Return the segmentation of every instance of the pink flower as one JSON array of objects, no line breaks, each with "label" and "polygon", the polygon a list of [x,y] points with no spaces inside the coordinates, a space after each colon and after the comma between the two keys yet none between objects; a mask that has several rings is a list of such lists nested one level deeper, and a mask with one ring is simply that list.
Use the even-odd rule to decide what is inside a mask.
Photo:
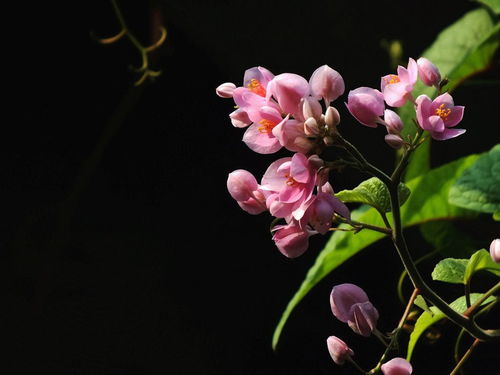
[{"label": "pink flower", "polygon": [[500,263],[500,239],[496,239],[491,242],[490,247],[489,249],[492,260],[496,263]]},{"label": "pink flower", "polygon": [[360,288],[353,284],[346,283],[333,287],[330,297],[330,303],[333,314],[341,321],[348,324],[354,332],[366,337],[370,335],[376,328],[376,324],[379,317],[378,311],[369,300],[365,292]]},{"label": "pink flower", "polygon": [[264,67],[258,66],[246,70],[244,74],[243,82],[243,86],[252,92],[260,96],[265,97],[266,95],[266,89],[268,84],[274,77],[273,73]]},{"label": "pink flower", "polygon": [[311,95],[317,99],[323,98],[326,106],[343,94],[345,89],[344,81],[341,75],[336,71],[327,65],[323,65],[314,71],[310,78],[309,83],[311,90]]},{"label": "pink flower", "polygon": [[391,110],[387,109],[384,112],[384,121],[386,125],[388,133],[391,134],[399,135],[401,132],[404,126],[401,119],[398,114]]},{"label": "pink flower", "polygon": [[216,93],[219,97],[226,98],[231,98],[233,95],[234,90],[236,89],[236,85],[235,84],[230,82],[227,82],[220,85],[216,88]]},{"label": "pink flower", "polygon": [[335,336],[331,336],[327,338],[327,345],[329,353],[334,362],[338,365],[343,365],[348,358],[354,355],[354,353],[347,345],[344,341]]},{"label": "pink flower", "polygon": [[286,225],[277,225],[273,228],[274,234],[272,238],[280,252],[288,258],[294,258],[300,256],[307,250],[309,242],[309,238],[314,232],[310,231],[306,228],[302,228],[297,221],[291,219],[291,222]]},{"label": "pink flower", "polygon": [[326,234],[331,226],[333,215],[335,212],[346,218],[350,218],[350,212],[346,205],[334,196],[334,191],[330,184],[327,182],[322,186],[320,187],[318,193],[310,199],[309,206],[304,214],[307,220],[314,229],[321,234]]},{"label": "pink flower", "polygon": [[236,109],[238,110],[233,111],[229,116],[234,127],[242,128],[246,127],[252,123],[252,122],[248,116],[247,112],[241,109]]},{"label": "pink flower", "polygon": [[279,140],[274,134],[273,131],[276,126],[288,122],[288,116],[284,119],[282,118],[280,113],[277,109],[270,106],[264,106],[256,111],[249,112],[249,115],[254,122],[246,131],[243,137],[243,140],[249,148],[256,152],[263,154],[268,154],[273,153],[281,149],[282,145]]},{"label": "pink flower", "polygon": [[304,129],[304,123],[298,121],[294,119],[290,119],[292,120],[285,121],[277,125],[273,130],[273,135],[278,139],[280,144],[288,150],[294,152],[296,152],[304,154],[308,154],[314,147],[314,143],[308,139]]},{"label": "pink flower", "polygon": [[407,68],[398,65],[397,75],[392,74],[381,77],[381,89],[384,99],[389,106],[396,107],[400,107],[404,105],[407,100],[412,100],[412,94],[413,87],[416,82],[418,75],[418,66],[414,59],[410,58],[408,64]]},{"label": "pink flower", "polygon": [[410,375],[413,370],[411,364],[403,358],[396,357],[385,363],[381,367],[382,373],[385,375]]},{"label": "pink flower", "polygon": [[292,215],[293,211],[301,206],[301,204],[310,198],[314,189],[316,178],[316,171],[305,155],[296,152],[291,158],[287,157],[279,159],[271,164],[266,171],[261,182],[261,189],[271,193],[268,197],[266,203],[272,215],[278,217],[284,218]]},{"label": "pink flower", "polygon": [[284,113],[295,115],[301,112],[301,99],[309,95],[309,84],[304,78],[296,74],[290,73],[284,73],[279,75],[275,76],[273,80],[269,82],[267,89],[266,99],[269,100],[273,97],[275,98],[279,106]]},{"label": "pink flower", "polygon": [[350,113],[362,124],[371,127],[377,127],[377,124],[381,122],[380,116],[384,113],[385,106],[384,102],[384,98],[381,92],[375,89],[365,87],[361,87],[349,92],[346,105]]},{"label": "pink flower", "polygon": [[237,202],[241,208],[251,214],[258,214],[266,210],[265,201],[265,197],[258,184],[254,176],[250,172],[240,169],[232,172],[228,175],[227,183],[227,187],[230,194]]},{"label": "pink flower", "polygon": [[417,61],[418,71],[420,77],[423,83],[428,86],[433,86],[438,87],[441,79],[440,73],[438,69],[431,61],[424,57],[420,57]]},{"label": "pink flower", "polygon": [[452,97],[447,93],[445,93],[432,100],[425,95],[420,95],[416,100],[416,111],[418,123],[423,130],[429,131],[433,139],[440,140],[446,140],[463,134],[466,130],[464,129],[450,129],[458,124],[462,119],[464,111],[464,106],[455,106]]}]

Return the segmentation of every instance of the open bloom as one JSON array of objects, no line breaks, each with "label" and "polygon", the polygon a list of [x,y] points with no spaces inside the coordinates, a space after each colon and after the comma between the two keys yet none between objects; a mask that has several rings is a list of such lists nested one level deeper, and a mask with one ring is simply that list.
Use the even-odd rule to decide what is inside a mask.
[{"label": "open bloom", "polygon": [[263,154],[273,153],[281,149],[282,145],[277,137],[275,136],[273,131],[276,126],[286,123],[288,119],[288,115],[284,120],[281,116],[280,112],[274,107],[265,105],[256,111],[252,111],[249,115],[254,122],[252,124],[246,131],[243,137],[243,140],[249,148],[256,152]]},{"label": "open bloom", "polygon": [[272,215],[278,217],[284,218],[292,215],[293,211],[310,198],[313,192],[316,180],[316,170],[305,155],[296,152],[291,158],[287,157],[279,159],[271,164],[266,171],[261,182],[261,188],[270,193],[267,199],[266,203]]},{"label": "open bloom", "polygon": [[375,330],[377,321],[379,317],[378,311],[370,302],[366,293],[360,288],[353,284],[345,283],[333,287],[330,296],[330,303],[333,314],[341,321],[348,324],[354,332],[366,337],[370,335]]},{"label": "open bloom", "polygon": [[410,375],[413,369],[410,363],[406,360],[402,358],[396,357],[385,363],[381,367],[382,373],[385,375]]},{"label": "open bloom", "polygon": [[309,95],[310,88],[307,80],[299,75],[291,73],[284,73],[276,76],[269,83],[267,89],[266,99],[269,100],[274,97],[282,111],[286,114],[296,115],[301,112],[301,99]]},{"label": "open bloom", "polygon": [[361,87],[350,91],[348,95],[348,100],[346,105],[350,113],[362,124],[371,127],[377,127],[377,124],[380,123],[380,118],[384,113],[385,108],[384,97],[381,92],[375,89],[367,87]]},{"label": "open bloom", "polygon": [[385,76],[381,78],[381,91],[386,102],[389,106],[396,107],[402,107],[407,101],[412,99],[412,95],[413,87],[418,77],[418,66],[414,59],[410,58],[408,64],[407,69],[399,65],[397,69],[397,75],[391,74]]},{"label": "open bloom", "polygon": [[327,346],[331,357],[336,364],[340,365],[344,364],[345,360],[354,355],[353,349],[350,349],[344,341],[335,336],[331,336],[327,338]]},{"label": "open bloom", "polygon": [[456,137],[462,134],[467,130],[463,129],[451,129],[455,126],[462,120],[464,111],[464,106],[455,106],[451,94],[445,93],[432,100],[427,95],[420,95],[416,100],[416,111],[418,123],[421,128],[430,132],[433,139],[440,140],[445,140]]}]

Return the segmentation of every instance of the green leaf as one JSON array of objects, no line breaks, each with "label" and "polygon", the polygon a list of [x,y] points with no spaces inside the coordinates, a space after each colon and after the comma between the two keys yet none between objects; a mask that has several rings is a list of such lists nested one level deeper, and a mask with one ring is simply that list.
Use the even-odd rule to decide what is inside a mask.
[{"label": "green leaf", "polygon": [[446,282],[450,283],[463,284],[465,272],[469,259],[461,259],[447,258],[440,261],[435,267],[431,275],[433,280]]},{"label": "green leaf", "polygon": [[[447,77],[449,82],[445,89],[450,92],[467,78],[476,73],[488,68],[500,43],[500,23],[493,19],[486,9],[481,8],[471,11],[441,32],[431,46],[421,54],[432,62],[440,69],[442,77]],[[430,169],[430,141],[426,141],[412,154],[405,176],[406,182]],[[415,111],[412,103],[408,103],[399,110],[399,114],[405,126],[403,133],[412,135],[416,134],[416,126],[412,123],[415,116]],[[413,93],[415,98],[419,95],[425,94],[432,98],[438,93],[434,88],[425,86],[420,80],[415,84]],[[499,0],[491,1],[485,0],[485,2],[496,3]]]},{"label": "green leaf", "polygon": [[433,222],[425,223],[420,226],[420,230],[425,240],[433,246],[439,253],[445,257],[451,257],[468,258],[476,251],[479,246],[480,245],[462,230],[457,229],[453,222],[445,221],[440,222]]},{"label": "green leaf", "polygon": [[[431,312],[424,311],[417,320],[415,324],[414,329],[410,336],[407,352],[407,360],[410,361],[416,344],[423,333],[431,326],[447,316],[436,307],[432,305],[430,308]],[[467,308],[465,296],[463,296],[454,301],[450,305],[454,310],[460,313],[465,312]],[[470,296],[472,305],[483,295],[480,293],[471,293]],[[495,300],[495,297],[491,296],[480,305],[485,305]]]},{"label": "green leaf", "polygon": [[[459,175],[477,159],[479,155],[470,155],[435,169],[424,175],[418,177],[407,183],[409,189],[413,192],[401,210],[402,222],[404,227],[416,225],[435,220],[449,220],[461,217],[473,217],[475,213],[447,203],[448,190]],[[356,234],[338,231],[333,234],[323,250],[319,254],[314,264],[309,270],[299,289],[288,304],[275,330],[273,337],[273,348],[276,347],[284,325],[295,307],[310,290],[327,275],[346,261],[373,243],[384,237],[382,233],[368,230],[364,230]],[[380,226],[384,225],[376,209],[364,207],[352,212],[353,220]]]},{"label": "green leaf", "polygon": [[483,270],[490,272],[500,277],[500,264],[494,262],[489,252],[485,249],[481,249],[472,255],[469,261],[465,271],[464,278],[464,284],[469,283],[474,273]]},{"label": "green leaf", "polygon": [[423,310],[426,311],[432,316],[433,314],[432,309],[431,311],[427,304],[427,303],[424,298],[420,295],[417,295],[417,296],[414,301],[414,304],[419,307]]},{"label": "green leaf", "polygon": [[[388,189],[382,181],[375,176],[360,183],[357,187],[352,190],[343,190],[334,195],[345,203],[360,203],[369,205],[375,208],[380,212],[390,212],[391,208],[390,197]],[[400,205],[404,204],[410,195],[410,191],[407,186],[401,183],[398,188],[399,192]]]},{"label": "green leaf", "polygon": [[449,194],[449,202],[455,205],[465,208],[481,212],[490,213],[494,213],[500,210],[500,143],[486,154],[480,157],[471,167],[467,169],[451,188]]},{"label": "green leaf", "polygon": [[500,0],[476,0],[477,2],[482,4],[488,7],[491,11],[497,15],[500,15]]}]

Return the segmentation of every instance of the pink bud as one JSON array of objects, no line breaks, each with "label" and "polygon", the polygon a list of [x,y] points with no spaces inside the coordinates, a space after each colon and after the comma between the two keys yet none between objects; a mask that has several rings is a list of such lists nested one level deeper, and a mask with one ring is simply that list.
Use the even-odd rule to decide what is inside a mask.
[{"label": "pink bud", "polygon": [[347,345],[344,341],[335,336],[331,336],[327,338],[327,344],[328,350],[334,362],[338,365],[343,365],[346,359],[354,355],[354,353]]},{"label": "pink bud", "polygon": [[311,117],[309,117],[304,123],[304,131],[305,135],[310,136],[314,136],[319,134],[319,129],[318,124],[315,118]]},{"label": "pink bud", "polygon": [[492,258],[495,263],[500,263],[500,239],[496,239],[492,241],[490,245],[490,254]]},{"label": "pink bud", "polygon": [[362,303],[357,303],[352,306],[350,312],[352,315],[348,322],[349,327],[356,333],[366,337],[370,336],[373,331],[376,327],[379,316],[377,309],[373,306],[371,302],[366,302]]},{"label": "pink bud", "polygon": [[324,120],[326,124],[327,125],[332,128],[336,127],[340,122],[340,115],[337,109],[333,107],[329,106],[326,111],[325,114],[325,118]]},{"label": "pink bud", "polygon": [[361,87],[349,92],[348,99],[346,105],[350,113],[362,124],[371,127],[377,127],[377,123],[380,121],[380,117],[385,111],[384,97],[380,91],[366,87]]},{"label": "pink bud", "polygon": [[255,190],[253,193],[253,197],[247,200],[243,201],[237,201],[238,205],[245,211],[250,214],[255,215],[259,214],[267,210],[265,203],[265,198],[263,194],[260,190]]},{"label": "pink bud", "polygon": [[409,362],[402,358],[396,357],[385,363],[381,367],[382,373],[385,375],[410,375],[413,369]]},{"label": "pink bud", "polygon": [[403,139],[400,136],[392,134],[389,134],[385,136],[385,142],[391,147],[395,149],[398,149],[402,147],[404,143]]},{"label": "pink bud", "polygon": [[241,109],[236,109],[238,110],[233,111],[229,116],[234,127],[243,128],[251,124],[252,122],[249,117],[247,112],[245,110]]},{"label": "pink bud", "polygon": [[387,109],[384,112],[384,120],[387,125],[387,130],[389,134],[392,134],[399,135],[404,126],[402,121],[398,114],[391,110]]},{"label": "pink bud", "polygon": [[347,323],[352,317],[351,309],[354,304],[368,302],[369,300],[367,294],[359,287],[353,284],[345,283],[333,287],[330,296],[330,304],[334,316],[342,322]]},{"label": "pink bud", "polygon": [[441,79],[440,73],[438,69],[431,61],[424,57],[420,57],[417,61],[419,75],[424,84],[428,86],[438,86]]},{"label": "pink bud", "polygon": [[311,118],[318,119],[321,117],[322,111],[321,105],[318,101],[313,98],[309,96],[310,97],[305,97],[303,100],[303,115],[305,119]]},{"label": "pink bud", "polygon": [[245,201],[253,197],[253,192],[258,189],[258,185],[256,180],[254,176],[249,172],[243,169],[239,169],[232,172],[228,175],[227,183],[227,187],[229,192],[233,198],[237,201]]},{"label": "pink bud", "polygon": [[344,81],[341,75],[336,71],[327,65],[323,65],[314,71],[310,78],[309,83],[311,90],[311,94],[318,99],[323,98],[327,107],[332,100],[333,101],[343,94],[345,89]]},{"label": "pink bud", "polygon": [[233,97],[233,93],[236,88],[236,85],[230,82],[227,82],[220,85],[216,88],[216,94],[220,97],[225,98],[229,98]]}]

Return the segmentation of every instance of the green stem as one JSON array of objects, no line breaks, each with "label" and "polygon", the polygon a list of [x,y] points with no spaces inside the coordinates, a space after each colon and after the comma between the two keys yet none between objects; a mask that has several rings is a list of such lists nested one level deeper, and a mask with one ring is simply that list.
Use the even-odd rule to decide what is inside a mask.
[{"label": "green stem", "polygon": [[473,343],[464,355],[450,374],[451,375],[456,375],[460,369],[461,367],[470,356],[475,348],[476,347],[478,346],[481,341],[480,340],[476,338]]},{"label": "green stem", "polygon": [[465,316],[472,317],[479,306],[480,307],[485,300],[495,293],[500,290],[500,282],[498,282],[498,283],[485,293],[471,306],[467,309],[464,313]]}]

